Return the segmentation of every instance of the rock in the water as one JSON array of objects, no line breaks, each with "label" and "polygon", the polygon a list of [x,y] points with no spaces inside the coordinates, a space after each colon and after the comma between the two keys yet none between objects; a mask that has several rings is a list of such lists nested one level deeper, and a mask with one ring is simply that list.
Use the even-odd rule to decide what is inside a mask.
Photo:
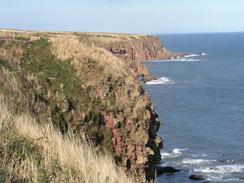
[{"label": "rock in the water", "polygon": [[244,177],[240,177],[239,179],[242,180],[244,180]]},{"label": "rock in the water", "polygon": [[199,175],[193,174],[189,176],[189,179],[196,180],[203,180],[206,178],[202,175]]},{"label": "rock in the water", "polygon": [[160,175],[166,173],[173,173],[180,172],[180,170],[176,169],[175,168],[170,166],[165,166],[167,167],[157,167],[157,174]]},{"label": "rock in the water", "polygon": [[223,159],[221,160],[219,160],[219,162],[224,163],[233,163],[234,161],[235,160]]}]

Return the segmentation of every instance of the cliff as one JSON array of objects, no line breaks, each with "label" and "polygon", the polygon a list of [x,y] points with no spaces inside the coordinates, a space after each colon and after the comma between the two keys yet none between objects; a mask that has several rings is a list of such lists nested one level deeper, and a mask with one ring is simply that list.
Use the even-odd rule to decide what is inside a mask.
[{"label": "cliff", "polygon": [[131,35],[123,34],[101,33],[76,33],[80,38],[80,40],[88,45],[93,46],[100,47],[105,49],[110,52],[114,55],[118,57],[123,59],[130,67],[132,71],[136,76],[141,75],[145,75],[145,80],[150,80],[154,78],[149,74],[147,70],[140,62],[145,61],[162,60],[169,59],[174,55],[164,47],[161,43],[159,37],[146,35]]},{"label": "cliff", "polygon": [[170,58],[171,53],[162,45],[161,44],[159,37],[143,35],[137,35],[115,34],[103,34],[81,33],[83,34],[78,34],[82,37],[81,38],[82,41],[95,46],[101,47],[106,49],[112,53],[116,56],[123,58],[125,60],[140,61],[138,62],[149,60],[159,60],[166,59]]},{"label": "cliff", "polygon": [[[160,159],[160,153],[159,149],[162,145],[161,140],[156,133],[160,125],[149,97],[135,77],[135,73],[127,62],[132,62],[130,56],[127,59],[123,54],[119,55],[106,46],[112,44],[110,37],[103,36],[92,34],[94,36],[85,36],[88,34],[72,33],[57,33],[14,31],[0,31],[0,92],[7,104],[8,110],[15,115],[20,115],[27,113],[41,126],[50,124],[60,131],[61,134],[65,136],[71,132],[80,137],[86,136],[86,139],[94,143],[98,152],[109,152],[120,166],[128,173],[130,173],[135,177],[136,181],[143,182],[155,179],[155,165]],[[126,41],[130,40],[126,49],[133,46],[133,57],[134,61],[144,58],[150,59],[160,56],[159,44],[155,38],[145,37],[140,41],[140,37],[133,38],[136,35],[122,35],[129,40],[122,40],[126,46]],[[117,50],[117,46],[113,46],[112,50]],[[147,51],[143,54],[142,48]],[[94,172],[94,174],[99,174],[99,172]],[[121,34],[117,37],[121,38]]]}]

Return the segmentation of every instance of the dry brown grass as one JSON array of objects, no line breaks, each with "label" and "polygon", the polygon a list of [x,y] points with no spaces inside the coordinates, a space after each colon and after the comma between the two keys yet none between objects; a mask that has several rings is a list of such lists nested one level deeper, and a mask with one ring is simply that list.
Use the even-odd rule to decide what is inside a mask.
[{"label": "dry brown grass", "polygon": [[51,37],[50,40],[53,46],[53,51],[54,55],[58,58],[62,60],[73,58],[73,63],[77,69],[77,73],[82,72],[82,68],[85,63],[86,65],[86,61],[90,59],[94,60],[97,64],[102,66],[104,69],[104,74],[109,75],[113,75],[114,78],[121,78],[125,79],[125,80],[128,85],[135,86],[136,81],[128,67],[125,63],[125,62],[111,54],[111,53],[101,48],[94,47],[83,44],[80,41],[73,37],[57,36],[55,37]]},{"label": "dry brown grass", "polygon": [[94,42],[106,44],[118,42],[125,41],[130,41],[134,39],[139,39],[143,37],[143,35],[127,34],[123,34],[105,33],[79,33],[76,35],[80,35],[82,37],[86,37],[89,42]]},{"label": "dry brown grass", "polygon": [[[129,68],[127,63],[116,57],[104,49],[95,47],[91,45],[84,44],[79,40],[80,36],[78,35],[65,33],[61,34],[41,33],[40,36],[47,39],[51,44],[53,54],[62,61],[71,58],[71,62],[75,69],[76,73],[82,79],[84,72],[88,71],[90,77],[85,77],[82,87],[97,86],[102,87],[103,81],[108,77],[112,77],[114,81],[121,83],[115,85],[115,100],[110,107],[116,106],[123,110],[123,114],[119,114],[118,119],[122,121],[125,117],[129,120],[134,121],[138,121],[142,118],[146,118],[142,121],[149,121],[151,116],[144,107],[150,105],[150,100],[143,92],[139,83],[134,77]],[[132,179],[128,178],[122,169],[116,166],[112,158],[108,155],[94,153],[93,147],[83,141],[82,142],[72,135],[64,137],[51,126],[38,125],[33,118],[27,113],[16,116],[11,116],[10,121],[16,123],[14,130],[20,135],[28,138],[43,149],[42,153],[45,158],[45,168],[49,171],[51,159],[57,159],[65,169],[69,170],[74,169],[78,174],[73,174],[69,182],[81,182],[80,179],[85,180],[82,182],[132,182]],[[17,171],[14,167],[10,165],[9,172],[15,172],[26,177],[34,177],[31,182],[38,182],[37,177],[38,177],[37,168],[31,159],[27,159]],[[34,37],[38,38],[37,33],[15,32],[13,36],[19,36]],[[13,82],[6,82],[9,84],[4,88],[9,88],[17,93],[19,86],[13,81],[14,85],[10,84]],[[87,68],[91,59],[95,67],[100,65],[101,71],[96,69]],[[59,178],[55,177],[51,182],[63,182],[63,174]],[[97,36],[104,40],[106,36],[112,36],[111,40],[117,37],[115,34]],[[0,126],[6,126],[6,117],[2,121],[0,112]],[[28,81],[36,77],[35,75],[27,74]],[[2,73],[10,80],[11,73]],[[137,140],[143,141],[147,139],[145,135]],[[11,38],[11,33],[3,36]],[[6,109],[3,113],[8,114],[4,116],[9,116],[8,112]],[[8,54],[3,54],[9,61]],[[0,103],[0,108],[3,108],[2,103]],[[139,145],[145,142],[138,142]],[[97,34],[92,37],[96,38]],[[145,122],[145,130],[147,124]]]},{"label": "dry brown grass", "polygon": [[[85,141],[78,140],[74,135],[64,136],[50,125],[43,125],[37,124],[34,118],[27,114],[23,114],[18,116],[15,116],[9,112],[5,103],[3,96],[0,96],[0,133],[2,128],[9,128],[7,122],[14,122],[14,130],[20,135],[32,140],[35,144],[41,147],[47,170],[51,160],[57,158],[62,167],[66,167],[75,171],[78,172],[78,177],[73,176],[69,182],[79,182],[82,178],[82,182],[91,183],[108,182],[128,183],[133,182],[132,179],[125,175],[124,171],[116,165],[111,156],[104,154],[99,154],[95,152],[93,146],[89,144]],[[22,177],[28,178],[33,177],[30,179],[34,182],[38,182],[37,173],[38,175],[37,168],[31,159],[27,159],[26,161],[21,164],[21,167],[16,167],[12,166],[8,167],[8,172],[17,172],[22,175]],[[51,182],[62,182],[62,177],[57,177]]]},{"label": "dry brown grass", "polygon": [[[116,57],[109,52],[101,48],[93,47],[83,44],[75,38],[70,37],[68,38],[64,36],[57,36],[49,38],[52,44],[53,50],[54,55],[61,60],[64,60],[69,58],[73,58],[73,64],[77,70],[79,76],[79,72],[83,72],[83,66],[87,64],[86,61],[90,59],[94,60],[97,64],[102,66],[104,69],[104,75],[107,76],[112,75],[114,79],[124,81],[127,88],[121,88],[119,97],[117,97],[117,103],[121,106],[125,106],[124,110],[131,110],[131,108],[127,106],[134,101],[137,103],[133,109],[133,118],[137,118],[144,110],[144,106],[148,104],[149,100],[148,96],[144,99],[141,93],[141,89],[139,84],[124,61]],[[90,79],[91,82],[87,81],[86,85],[96,85],[96,80],[99,81],[99,79]],[[132,91],[129,97],[128,99],[128,91]],[[127,113],[131,113],[131,111],[127,111]]]},{"label": "dry brown grass", "polygon": [[56,32],[36,31],[22,30],[6,29],[1,29],[0,32],[0,37],[11,38],[19,36],[26,38],[35,37],[39,34],[45,35],[48,36],[56,36],[56,35],[60,36],[60,35],[64,36],[68,37],[67,36],[79,38],[84,38],[89,42],[99,42],[104,44],[117,42],[124,41],[130,41],[134,39],[140,39],[146,36],[146,35],[131,34],[119,33],[114,33],[86,32]]},{"label": "dry brown grass", "polygon": [[53,46],[53,51],[54,53],[59,59],[64,60],[70,58],[74,58],[74,64],[79,67],[80,64],[84,64],[82,62],[88,59],[92,59],[97,61],[99,65],[100,64],[103,65],[108,71],[116,73],[118,70],[123,73],[125,73],[125,65],[123,61],[114,56],[110,53],[101,48],[98,48],[90,46],[83,44],[77,39],[72,37],[68,38],[63,36],[58,36],[56,37],[51,37],[50,40],[52,42]]}]

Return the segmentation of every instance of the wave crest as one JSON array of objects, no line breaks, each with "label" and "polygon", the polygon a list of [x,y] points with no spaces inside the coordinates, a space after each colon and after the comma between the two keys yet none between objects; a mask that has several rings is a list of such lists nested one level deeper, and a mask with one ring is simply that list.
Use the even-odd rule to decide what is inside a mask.
[{"label": "wave crest", "polygon": [[172,59],[164,60],[165,63],[165,61],[168,62],[191,62],[202,61],[202,59],[192,58],[191,57],[187,58],[183,57],[185,58],[180,58]]},{"label": "wave crest", "polygon": [[184,58],[188,58],[197,57],[210,55],[204,52],[200,52],[202,53],[198,53],[188,54],[184,56]]},{"label": "wave crest", "polygon": [[168,60],[164,60],[167,61],[175,61],[188,62],[201,61],[203,60],[199,57],[210,55],[204,52],[200,52],[202,53],[195,53],[180,55],[174,57],[174,56]]},{"label": "wave crest", "polygon": [[180,157],[181,156],[183,151],[187,151],[189,149],[185,148],[184,149],[178,148],[173,149],[171,152],[161,152],[161,159],[174,158]]},{"label": "wave crest", "polygon": [[212,162],[216,162],[216,160],[212,160],[200,159],[185,158],[182,160],[183,165],[184,164],[207,164]]},{"label": "wave crest", "polygon": [[160,78],[146,82],[146,84],[151,85],[156,85],[167,84],[171,84],[174,82],[167,77],[160,77]]},{"label": "wave crest", "polygon": [[210,173],[218,174],[235,173],[240,173],[244,172],[244,165],[242,164],[236,164],[234,165],[219,165],[215,167],[209,167],[194,169],[195,172]]}]

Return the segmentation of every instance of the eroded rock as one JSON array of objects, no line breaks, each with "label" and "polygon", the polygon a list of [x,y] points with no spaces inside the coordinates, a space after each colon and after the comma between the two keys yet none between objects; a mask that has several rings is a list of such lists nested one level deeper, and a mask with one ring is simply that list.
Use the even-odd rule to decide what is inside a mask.
[{"label": "eroded rock", "polygon": [[167,166],[163,167],[157,166],[157,174],[160,175],[168,173],[173,173],[180,172],[180,170],[173,168],[175,167]]},{"label": "eroded rock", "polygon": [[203,175],[193,174],[189,176],[189,179],[194,180],[204,180],[205,178]]}]

